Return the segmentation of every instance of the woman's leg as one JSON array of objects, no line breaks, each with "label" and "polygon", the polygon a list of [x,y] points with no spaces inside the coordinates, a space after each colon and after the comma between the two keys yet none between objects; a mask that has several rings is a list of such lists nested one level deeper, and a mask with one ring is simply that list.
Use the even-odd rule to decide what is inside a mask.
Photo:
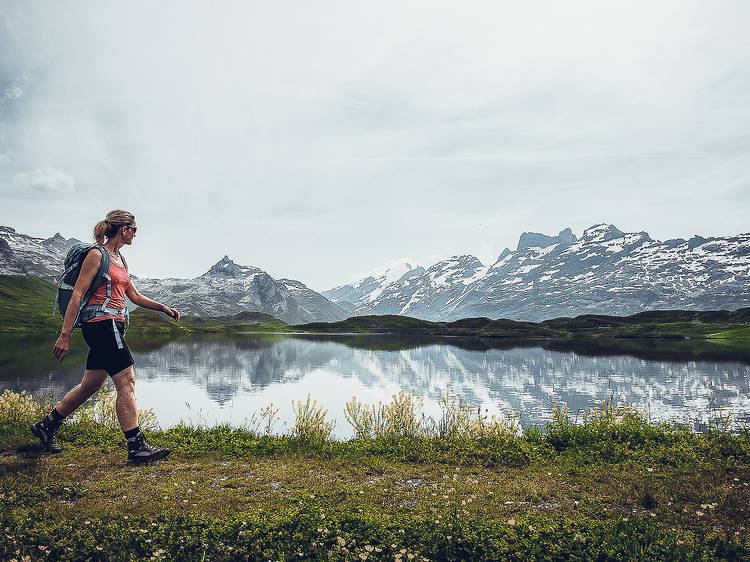
[{"label": "woman's leg", "polygon": [[135,379],[133,365],[111,376],[117,390],[116,407],[116,411],[119,423],[124,433],[138,427],[138,416],[135,395]]},{"label": "woman's leg", "polygon": [[143,463],[158,460],[168,455],[171,451],[166,448],[157,448],[148,443],[138,425],[138,416],[135,397],[135,379],[133,367],[131,366],[111,376],[117,389],[116,409],[118,420],[128,442],[128,463]]},{"label": "woman's leg", "polygon": [[58,453],[62,450],[56,439],[56,434],[65,417],[72,413],[101,387],[107,376],[106,370],[85,370],[81,383],[69,391],[58,405],[46,416],[31,427],[32,433],[40,439],[43,446],[50,452]]},{"label": "woman's leg", "polygon": [[81,383],[69,391],[56,407],[57,412],[64,417],[69,416],[74,411],[90,397],[101,388],[107,377],[107,372],[104,370],[85,370]]}]

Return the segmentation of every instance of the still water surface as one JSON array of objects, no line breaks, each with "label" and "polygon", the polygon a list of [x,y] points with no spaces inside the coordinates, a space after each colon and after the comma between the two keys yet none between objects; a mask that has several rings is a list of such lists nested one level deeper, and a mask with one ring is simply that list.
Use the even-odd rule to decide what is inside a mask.
[{"label": "still water surface", "polygon": [[[557,403],[566,404],[573,413],[596,406],[604,399],[648,409],[653,419],[686,423],[699,428],[719,406],[732,411],[736,420],[747,421],[750,410],[750,352],[727,351],[715,344],[625,342],[616,344],[587,343],[513,342],[472,338],[406,339],[394,336],[348,336],[304,337],[246,335],[171,339],[128,338],[136,361],[138,407],[154,409],[163,428],[181,421],[204,425],[227,423],[236,426],[252,426],[253,414],[272,402],[280,408],[281,419],[274,428],[276,432],[286,431],[293,419],[291,400],[304,400],[308,393],[329,409],[329,417],[336,419],[336,436],[350,438],[351,428],[343,416],[345,402],[354,396],[366,402],[388,401],[399,389],[413,390],[425,399],[424,414],[439,419],[438,399],[446,389],[492,414],[512,409],[520,414],[524,425],[545,424]],[[2,335],[0,339],[0,390],[54,393],[59,398],[80,380],[87,349],[81,340],[74,340],[72,352],[60,366],[50,354],[54,336],[24,337]]]}]

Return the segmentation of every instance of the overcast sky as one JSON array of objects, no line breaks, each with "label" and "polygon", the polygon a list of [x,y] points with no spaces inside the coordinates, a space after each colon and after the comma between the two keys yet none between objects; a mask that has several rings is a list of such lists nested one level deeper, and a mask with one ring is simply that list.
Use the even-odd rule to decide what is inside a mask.
[{"label": "overcast sky", "polygon": [[163,2],[23,2],[0,1],[0,223],[30,235],[90,238],[92,226],[112,208],[126,208],[136,215],[140,230],[127,256],[134,274],[150,277],[195,277],[227,254],[238,264],[259,266],[273,276],[295,278],[320,291],[387,262],[406,256],[427,266],[438,257],[472,253],[489,266],[505,246],[513,249],[524,230],[554,234],[569,226],[576,235],[597,222],[613,223],[623,231],[648,231],[654,239],[741,233],[750,230],[750,15],[749,2],[556,2],[354,2]]}]

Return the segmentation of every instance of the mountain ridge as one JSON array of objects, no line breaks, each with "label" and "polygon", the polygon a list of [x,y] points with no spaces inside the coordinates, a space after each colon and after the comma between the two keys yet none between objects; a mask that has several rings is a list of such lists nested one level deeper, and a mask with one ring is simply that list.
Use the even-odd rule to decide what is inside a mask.
[{"label": "mountain ridge", "polygon": [[[258,312],[268,314],[289,323],[300,323],[316,321],[337,321],[347,318],[347,313],[340,307],[298,281],[289,279],[277,280],[258,267],[238,265],[226,255],[201,275],[192,279],[169,278],[165,279],[138,278],[132,273],[131,278],[138,280],[137,286],[140,292],[151,299],[167,303],[184,313],[212,317],[232,316],[244,312]],[[33,275],[54,282],[61,272],[65,257],[70,247],[80,241],[74,238],[66,239],[59,232],[47,239],[33,237],[19,233],[11,227],[0,226],[0,274]]]},{"label": "mountain ridge", "polygon": [[[139,290],[148,297],[172,304],[188,313],[209,316],[232,316],[244,311],[264,312],[291,324],[311,322],[334,322],[354,315],[389,314],[411,316],[430,321],[453,321],[471,316],[539,322],[550,318],[593,314],[628,315],[655,309],[713,310],[742,308],[750,305],[750,234],[718,237],[693,236],[688,239],[653,240],[646,231],[626,233],[611,224],[599,223],[585,229],[579,238],[568,227],[555,236],[524,231],[514,252],[506,248],[489,267],[470,254],[457,255],[425,267],[409,259],[397,260],[374,270],[362,279],[318,293],[295,279],[274,279],[260,268],[236,264],[226,255],[195,279],[138,279]],[[78,240],[65,238],[59,232],[47,239],[27,236],[10,227],[0,226],[0,274],[34,275],[50,280],[59,274],[66,250]]]},{"label": "mountain ridge", "polygon": [[[708,310],[720,308],[741,308],[750,305],[750,234],[721,237],[694,236],[689,239],[653,240],[647,232],[624,233],[612,224],[600,223],[587,228],[579,239],[568,228],[553,236],[530,232],[522,233],[516,251],[505,248],[494,264],[483,269],[463,267],[456,263],[466,256],[454,256],[431,266],[419,275],[412,275],[406,283],[399,281],[369,286],[370,291],[346,303],[347,310],[356,315],[379,314],[407,315],[433,321],[452,321],[460,318],[482,316],[531,321],[540,321],[561,316],[576,316],[585,313],[627,315],[657,308]],[[340,288],[320,293],[337,303],[344,289]]]}]

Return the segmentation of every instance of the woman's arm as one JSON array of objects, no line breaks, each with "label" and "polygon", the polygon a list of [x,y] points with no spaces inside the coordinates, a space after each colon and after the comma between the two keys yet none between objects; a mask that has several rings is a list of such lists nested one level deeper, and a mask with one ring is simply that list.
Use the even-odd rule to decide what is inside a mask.
[{"label": "woman's arm", "polygon": [[101,251],[95,248],[89,251],[84,260],[64,317],[61,333],[53,348],[53,353],[57,359],[61,362],[69,349],[71,332],[83,298],[99,268],[101,261]]},{"label": "woman's arm", "polygon": [[133,284],[131,280],[126,290],[126,294],[130,301],[141,307],[154,310],[161,312],[174,319],[176,323],[178,320],[179,322],[180,314],[177,310],[152,300],[139,293]]}]

